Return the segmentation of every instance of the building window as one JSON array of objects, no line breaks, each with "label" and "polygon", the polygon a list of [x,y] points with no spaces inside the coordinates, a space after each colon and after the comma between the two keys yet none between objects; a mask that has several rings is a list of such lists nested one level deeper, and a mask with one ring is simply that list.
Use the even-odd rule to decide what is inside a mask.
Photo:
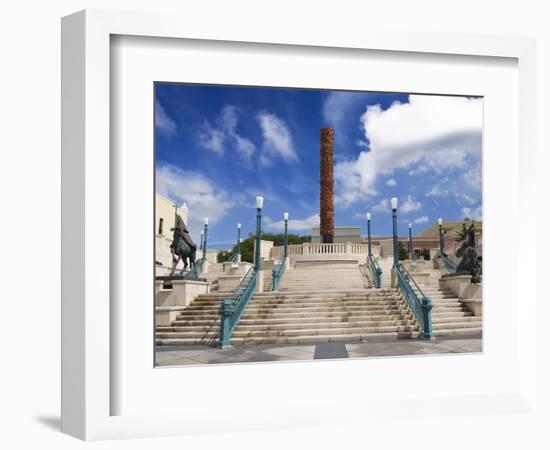
[{"label": "building window", "polygon": [[161,235],[163,234],[163,218],[160,218],[159,221],[158,234]]}]

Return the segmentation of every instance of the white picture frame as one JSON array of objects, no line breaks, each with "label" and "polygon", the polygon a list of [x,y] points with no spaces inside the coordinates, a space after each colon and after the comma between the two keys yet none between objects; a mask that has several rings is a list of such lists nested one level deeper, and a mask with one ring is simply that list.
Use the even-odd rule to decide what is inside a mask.
[{"label": "white picture frame", "polygon": [[[110,304],[113,289],[110,277],[111,247],[110,184],[117,175],[111,172],[109,148],[111,144],[110,116],[111,94],[110,89],[111,39],[113,35],[228,42],[325,48],[336,53],[350,49],[389,52],[407,52],[413,55],[461,55],[469,57],[496,57],[517,60],[519,82],[518,95],[519,181],[513,186],[517,211],[522,218],[518,234],[533,229],[536,221],[534,187],[529,178],[535,167],[535,45],[533,39],[462,35],[439,33],[401,33],[365,30],[334,34],[312,27],[306,36],[296,31],[282,30],[272,35],[254,24],[236,29],[229,25],[211,30],[190,18],[169,15],[87,10],[65,17],[62,23],[62,147],[62,430],[66,433],[87,440],[270,428],[353,421],[381,416],[386,420],[398,420],[399,415],[392,412],[396,400],[368,402],[362,400],[337,404],[306,404],[301,408],[283,402],[272,408],[271,417],[264,411],[238,411],[230,418],[221,416],[207,419],[202,414],[113,414],[113,392],[120,388],[112,376],[111,365],[119,355],[113,350],[110,336],[117,331]],[[463,398],[425,396],[422,407],[426,410],[437,405],[440,415],[496,414],[503,406],[519,414],[534,408],[536,393],[536,354],[530,350],[536,344],[536,326],[525,326],[527,310],[536,308],[536,293],[533,285],[521,300],[525,311],[517,314],[518,327],[523,331],[518,336],[517,344],[521,366],[514,384],[500,394],[483,395],[479,392]],[[536,261],[535,246],[523,246],[517,251],[522,259]],[[418,408],[412,397],[399,399],[408,409]],[[532,268],[518,266],[517,277],[527,278]],[[254,368],[256,376],[264,376],[270,365]],[[215,389],[222,393],[225,385],[221,379]],[[210,368],[209,376],[215,379],[214,368]],[[315,368],[310,365],[308,371],[313,377]],[[353,368],[359,370],[359,363],[354,363]]]}]

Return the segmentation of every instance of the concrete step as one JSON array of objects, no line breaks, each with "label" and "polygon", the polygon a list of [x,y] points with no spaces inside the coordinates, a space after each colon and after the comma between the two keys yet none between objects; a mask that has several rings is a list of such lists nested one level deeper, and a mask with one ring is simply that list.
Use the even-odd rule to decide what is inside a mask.
[{"label": "concrete step", "polygon": [[312,290],[302,289],[295,291],[291,293],[288,292],[282,293],[279,291],[273,292],[255,293],[254,298],[266,297],[293,296],[304,296],[306,297],[311,295],[320,296],[348,295],[367,294],[388,293],[392,293],[397,295],[397,290],[391,289],[370,289],[361,288],[357,289],[339,289],[324,293],[317,290]]},{"label": "concrete step", "polygon": [[271,314],[294,313],[301,314],[308,313],[339,312],[343,313],[350,312],[393,310],[399,310],[401,306],[396,304],[382,304],[378,305],[352,306],[339,305],[335,306],[323,306],[303,308],[282,307],[276,308],[265,308],[249,306],[244,314],[266,314],[271,313]]},{"label": "concrete step", "polygon": [[[273,324],[261,324],[253,325],[240,323],[234,333],[235,336],[242,332],[259,332],[284,331],[305,330],[334,329],[340,330],[358,328],[373,328],[403,326],[415,327],[418,325],[412,319],[406,320],[386,319],[388,320],[371,320],[348,322],[336,321],[338,322],[311,323],[305,322]],[[213,330],[211,326],[179,326],[176,325],[156,330],[159,335],[170,332],[192,332],[203,333],[217,331]]]},{"label": "concrete step", "polygon": [[455,329],[480,328],[481,328],[481,321],[470,321],[472,322],[464,321],[459,321],[461,322],[453,321],[455,322],[443,323],[438,322],[433,324],[433,329],[435,333],[440,330]]},{"label": "concrete step", "polygon": [[[285,345],[286,344],[313,344],[325,342],[358,342],[370,339],[382,337],[399,339],[414,338],[418,336],[418,331],[410,332],[387,332],[379,333],[375,332],[369,333],[357,333],[345,335],[314,335],[275,337],[236,337],[231,340],[233,345],[248,345],[271,344]],[[156,339],[157,345],[186,345],[203,344],[207,343],[208,339],[184,338],[175,339],[169,338],[163,339]],[[213,339],[209,342],[214,343]]]},{"label": "concrete step", "polygon": [[[391,325],[389,326],[362,326],[342,328],[318,328],[308,329],[304,328],[273,330],[261,330],[257,331],[236,329],[233,333],[232,338],[259,337],[297,337],[307,335],[311,336],[322,335],[338,335],[393,332],[409,332],[418,331],[417,326],[405,325]],[[168,333],[160,332],[156,332],[156,338],[166,339],[179,338],[204,338],[208,336],[203,332],[186,331],[176,331]]]},{"label": "concrete step", "polygon": [[477,328],[464,328],[446,329],[442,330],[442,329],[436,331],[434,330],[435,337],[462,336],[476,336],[482,334],[482,327]]},{"label": "concrete step", "polygon": [[436,317],[432,316],[432,323],[435,327],[436,324],[451,323],[455,324],[460,323],[464,323],[468,322],[482,324],[482,318],[478,316],[473,316],[451,317]]}]

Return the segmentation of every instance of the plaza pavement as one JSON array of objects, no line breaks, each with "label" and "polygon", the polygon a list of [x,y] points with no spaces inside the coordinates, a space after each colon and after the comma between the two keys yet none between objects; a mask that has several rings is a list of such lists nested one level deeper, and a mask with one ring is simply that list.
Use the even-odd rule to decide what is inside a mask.
[{"label": "plaza pavement", "polygon": [[156,354],[156,366],[184,366],[208,364],[219,364],[253,362],[290,361],[304,361],[322,359],[420,355],[442,354],[473,353],[482,352],[482,336],[462,336],[427,340],[405,339],[401,340],[376,339],[360,342],[333,342],[313,344],[291,345],[254,345],[240,346],[222,350],[217,348],[204,345],[181,347],[158,346]]}]

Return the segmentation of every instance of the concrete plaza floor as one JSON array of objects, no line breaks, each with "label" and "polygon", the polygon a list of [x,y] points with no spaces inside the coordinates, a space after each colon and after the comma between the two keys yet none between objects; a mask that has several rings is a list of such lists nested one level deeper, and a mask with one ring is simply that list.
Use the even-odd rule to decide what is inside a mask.
[{"label": "concrete plaza floor", "polygon": [[295,345],[256,345],[238,346],[228,349],[220,349],[204,345],[188,346],[157,346],[156,351],[156,366],[184,366],[208,364],[220,364],[254,362],[287,361],[302,361],[322,359],[421,355],[467,353],[477,353],[482,352],[482,341],[481,336],[458,337],[427,340],[408,339],[374,340],[359,342],[335,342]]}]

